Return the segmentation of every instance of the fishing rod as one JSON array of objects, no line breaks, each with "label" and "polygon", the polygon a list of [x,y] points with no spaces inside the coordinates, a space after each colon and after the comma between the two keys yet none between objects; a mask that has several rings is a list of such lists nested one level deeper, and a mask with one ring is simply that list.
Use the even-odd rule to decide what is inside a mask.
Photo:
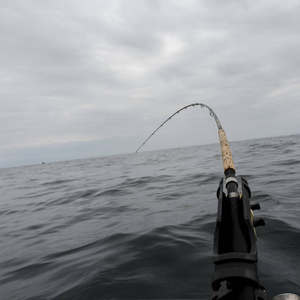
[{"label": "fishing rod", "polygon": [[[202,108],[207,108],[217,124],[222,156],[225,178],[220,180],[219,186],[217,191],[218,205],[217,217],[214,235],[213,258],[213,262],[215,266],[212,282],[212,289],[213,293],[212,300],[267,300],[267,295],[266,289],[259,284],[258,267],[258,257],[256,243],[257,237],[255,227],[265,225],[264,219],[254,219],[253,210],[261,209],[259,204],[250,204],[251,192],[246,178],[241,177],[241,187],[242,193],[238,193],[238,181],[235,175],[236,171],[233,161],[232,155],[227,137],[215,112],[208,106],[202,103],[193,103],[180,109],[173,114],[158,127],[142,144],[136,151],[136,154],[146,142],[167,122],[180,112],[190,107],[200,106]],[[291,299],[300,300],[299,296],[292,294],[282,294],[275,297],[273,300],[278,300]],[[226,187],[227,193],[224,192],[224,186]]]},{"label": "fishing rod", "polygon": [[226,170],[231,169],[235,172],[235,168],[233,162],[232,156],[227,137],[216,114],[213,110],[213,109],[206,105],[207,104],[199,103],[194,103],[189,105],[188,105],[180,109],[173,114],[167,119],[158,127],[155,130],[141,145],[136,151],[136,153],[140,150],[153,135],[166,123],[182,111],[190,107],[201,106],[201,108],[207,108],[209,111],[211,116],[214,117],[215,121],[217,125],[222,154],[224,170],[225,174]]}]

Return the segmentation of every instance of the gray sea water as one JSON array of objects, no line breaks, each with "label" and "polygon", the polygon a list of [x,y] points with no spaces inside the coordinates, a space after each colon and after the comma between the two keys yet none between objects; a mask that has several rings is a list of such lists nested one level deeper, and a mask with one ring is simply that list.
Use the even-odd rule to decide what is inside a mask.
[{"label": "gray sea water", "polygon": [[[211,279],[214,269],[211,258],[217,209],[216,189],[223,172],[219,144],[200,146],[87,159],[20,167],[0,169],[0,237],[0,299],[181,299],[211,299]],[[270,299],[277,294],[285,292],[300,293],[300,135],[234,142],[231,146],[238,176],[243,175],[248,179],[253,201],[262,204],[256,216],[265,218],[266,226],[257,228],[260,283],[267,289]]]}]

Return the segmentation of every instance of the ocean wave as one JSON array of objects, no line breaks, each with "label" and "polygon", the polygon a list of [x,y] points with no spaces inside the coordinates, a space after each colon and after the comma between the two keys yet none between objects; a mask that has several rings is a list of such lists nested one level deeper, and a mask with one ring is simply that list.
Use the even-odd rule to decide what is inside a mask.
[{"label": "ocean wave", "polygon": [[[0,210],[1,220],[0,299],[71,299],[154,298],[167,299],[174,298],[211,299],[211,278],[213,271],[212,257],[213,238],[218,203],[216,193],[223,171],[219,149],[216,145],[200,146],[156,151],[143,153],[65,162],[0,170],[2,180]],[[259,259],[260,281],[267,289],[270,295],[286,292],[300,293],[300,285],[297,278],[299,267],[298,250],[300,246],[299,203],[299,136],[293,136],[232,143],[239,183],[241,174],[245,174],[251,188],[253,203],[260,202],[262,211],[255,211],[255,216],[265,218],[266,227],[257,228]]]}]

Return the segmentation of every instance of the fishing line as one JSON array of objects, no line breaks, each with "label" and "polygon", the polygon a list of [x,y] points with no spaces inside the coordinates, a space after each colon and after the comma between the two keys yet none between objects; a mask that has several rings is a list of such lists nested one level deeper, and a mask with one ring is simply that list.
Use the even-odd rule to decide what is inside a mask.
[{"label": "fishing line", "polygon": [[232,169],[235,174],[235,169],[232,156],[227,137],[216,114],[213,110],[213,109],[206,105],[207,104],[199,103],[194,103],[189,105],[188,105],[180,109],[173,114],[167,119],[158,127],[155,130],[141,145],[136,151],[136,153],[140,150],[153,135],[166,123],[182,111],[188,108],[192,107],[199,106],[202,108],[207,108],[209,111],[211,116],[214,118],[218,128],[218,131],[222,155],[224,170],[224,174],[227,170]]}]

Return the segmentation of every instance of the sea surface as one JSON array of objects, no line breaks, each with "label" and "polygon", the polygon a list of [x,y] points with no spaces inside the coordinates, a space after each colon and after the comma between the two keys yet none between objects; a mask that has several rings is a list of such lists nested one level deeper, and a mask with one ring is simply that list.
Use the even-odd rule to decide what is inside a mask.
[{"label": "sea surface", "polygon": [[[77,160],[11,168],[0,169],[0,299],[71,299],[211,299],[211,280],[214,269],[212,262],[213,237],[217,210],[216,192],[223,170],[219,144],[208,145]],[[261,203],[261,211],[255,211],[255,216],[264,218],[267,226],[257,228],[260,283],[266,288],[271,299],[277,294],[287,292],[300,294],[300,135],[234,142],[230,143],[238,176],[244,175],[248,180],[252,193],[252,201]]]}]

